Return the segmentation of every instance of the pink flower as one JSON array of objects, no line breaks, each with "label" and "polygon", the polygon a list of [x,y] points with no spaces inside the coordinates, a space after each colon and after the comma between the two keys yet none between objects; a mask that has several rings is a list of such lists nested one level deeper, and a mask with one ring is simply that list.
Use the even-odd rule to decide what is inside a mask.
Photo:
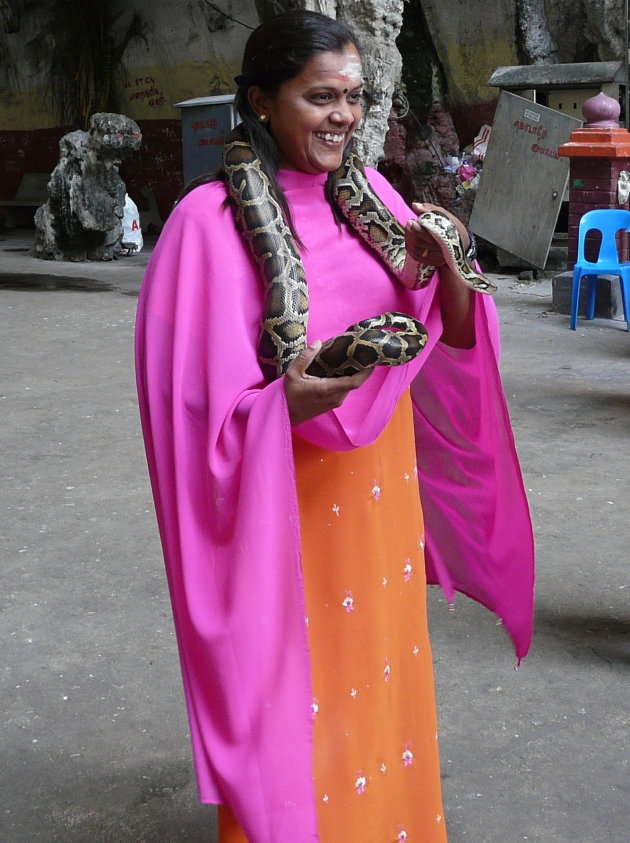
[{"label": "pink flower", "polygon": [[354,601],[351,592],[347,591],[344,599],[342,602],[342,606],[349,612],[353,611],[354,607]]},{"label": "pink flower", "polygon": [[366,777],[360,774],[359,774],[355,782],[355,788],[358,794],[362,794],[365,792],[366,784],[367,784]]}]

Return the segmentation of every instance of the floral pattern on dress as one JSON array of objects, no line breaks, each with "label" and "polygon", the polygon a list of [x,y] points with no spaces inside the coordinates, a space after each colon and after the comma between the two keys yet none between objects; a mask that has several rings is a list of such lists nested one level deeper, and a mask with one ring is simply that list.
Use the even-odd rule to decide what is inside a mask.
[{"label": "floral pattern on dress", "polygon": [[342,602],[342,606],[345,608],[346,612],[352,612],[354,609],[354,599],[350,591],[346,591],[345,599]]},{"label": "floral pattern on dress", "polygon": [[365,792],[367,781],[366,777],[361,773],[359,772],[355,781],[355,789],[357,793],[361,795]]}]

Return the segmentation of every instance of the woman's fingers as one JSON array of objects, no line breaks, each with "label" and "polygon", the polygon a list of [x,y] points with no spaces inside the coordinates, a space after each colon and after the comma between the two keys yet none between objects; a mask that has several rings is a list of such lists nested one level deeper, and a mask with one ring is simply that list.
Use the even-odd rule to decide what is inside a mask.
[{"label": "woman's fingers", "polygon": [[423,264],[428,265],[440,266],[444,264],[445,260],[442,249],[443,247],[442,241],[438,239],[427,229],[423,227],[419,221],[415,220],[409,220],[405,229],[405,240],[407,250],[413,259]]},{"label": "woman's fingers", "polygon": [[320,378],[307,374],[306,370],[319,351],[322,343],[318,342],[302,350],[289,366],[284,377],[284,386],[291,424],[298,425],[316,416],[341,406],[349,392],[360,387],[371,374],[371,369],[363,370],[354,375],[338,378]]},{"label": "woman's fingers", "polygon": [[430,211],[436,211],[449,217],[449,218],[458,229],[465,249],[468,249],[470,242],[468,231],[464,223],[453,214],[447,211],[443,208],[434,204],[414,202],[412,205],[412,210],[419,216],[423,213]]},{"label": "woman's fingers", "polygon": [[294,367],[294,370],[303,376],[306,374],[306,370],[316,356],[320,349],[322,344],[320,340],[317,340],[309,346],[301,350],[295,359],[291,363],[289,368]]}]

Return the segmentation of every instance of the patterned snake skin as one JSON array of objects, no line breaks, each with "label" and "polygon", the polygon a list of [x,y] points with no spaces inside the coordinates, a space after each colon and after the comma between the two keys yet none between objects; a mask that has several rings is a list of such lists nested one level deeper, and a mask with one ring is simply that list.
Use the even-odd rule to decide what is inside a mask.
[{"label": "patterned snake skin", "polygon": [[323,343],[319,352],[307,369],[307,373],[319,377],[338,377],[355,374],[362,369],[380,365],[396,366],[409,362],[422,350],[427,340],[427,333],[419,321],[405,314],[394,312],[389,312],[379,316],[366,319],[352,325],[343,333]]},{"label": "patterned snake skin", "polygon": [[[404,227],[395,219],[373,191],[365,174],[363,164],[353,150],[342,166],[333,175],[335,182],[335,199],[340,209],[352,226],[360,235],[379,255],[393,273],[408,287],[418,289],[427,285],[435,272],[435,266],[418,264],[406,255]],[[496,293],[496,285],[488,278],[475,270],[466,257],[466,252],[459,231],[447,214],[436,211],[427,211],[418,216],[418,221],[446,245],[448,266],[457,273],[465,284],[475,291],[487,294]]]},{"label": "patterned snake skin", "polygon": [[[258,159],[241,129],[237,127],[225,140],[223,163],[229,192],[234,204],[236,222],[261,272],[265,287],[262,322],[258,348],[260,365],[266,378],[272,380],[284,374],[290,363],[307,344],[308,288],[302,262],[290,229]],[[325,342],[306,372],[321,377],[339,377],[378,365],[399,365],[409,362],[426,345],[427,333],[418,321],[404,314],[387,313],[356,323],[340,335]],[[418,264],[407,256],[403,228],[372,190],[357,156],[352,152],[343,166],[333,174],[336,201],[347,220],[405,286],[415,289],[426,286],[436,268]],[[420,215],[419,221],[446,244],[449,264],[469,287],[484,293],[494,292],[495,286],[467,262],[459,232],[446,215],[433,211]]]}]

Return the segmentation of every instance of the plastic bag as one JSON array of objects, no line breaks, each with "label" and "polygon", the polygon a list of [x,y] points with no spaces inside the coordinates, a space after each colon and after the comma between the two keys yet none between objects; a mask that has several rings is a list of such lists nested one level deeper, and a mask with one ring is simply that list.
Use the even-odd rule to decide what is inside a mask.
[{"label": "plastic bag", "polygon": [[617,185],[617,195],[618,205],[621,207],[625,205],[630,197],[630,174],[628,171],[622,170],[619,174]]},{"label": "plastic bag", "polygon": [[473,144],[473,154],[479,161],[483,161],[485,157],[491,133],[491,125],[485,124],[480,128],[479,132],[475,138]]},{"label": "plastic bag", "polygon": [[461,182],[465,182],[470,181],[474,178],[477,173],[477,169],[473,164],[463,163],[457,170],[457,174],[459,177]]},{"label": "plastic bag", "polygon": [[124,211],[122,222],[123,231],[122,240],[122,249],[128,254],[138,252],[143,248],[143,239],[138,209],[136,205],[130,197],[126,193]]}]

